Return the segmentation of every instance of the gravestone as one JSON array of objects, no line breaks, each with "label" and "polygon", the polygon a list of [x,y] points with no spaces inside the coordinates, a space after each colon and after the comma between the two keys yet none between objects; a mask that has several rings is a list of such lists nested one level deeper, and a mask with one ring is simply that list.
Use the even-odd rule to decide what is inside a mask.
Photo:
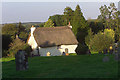
[{"label": "gravestone", "polygon": [[120,61],[120,54],[115,54],[114,59],[116,61]]},{"label": "gravestone", "polygon": [[116,61],[120,61],[120,41],[118,44],[117,51],[114,57],[114,58]]},{"label": "gravestone", "polygon": [[26,51],[19,50],[15,55],[16,70],[18,71],[20,70],[24,70],[28,69],[28,57],[26,53],[24,52]]},{"label": "gravestone", "polygon": [[107,56],[106,56],[103,58],[103,62],[108,62],[109,61],[109,57]]}]

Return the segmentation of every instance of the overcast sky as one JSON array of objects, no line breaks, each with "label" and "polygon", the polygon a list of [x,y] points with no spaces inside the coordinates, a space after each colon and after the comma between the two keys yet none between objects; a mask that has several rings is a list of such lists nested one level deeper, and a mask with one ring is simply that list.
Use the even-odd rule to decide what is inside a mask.
[{"label": "overcast sky", "polygon": [[[86,19],[90,18],[92,19],[96,19],[99,14],[100,14],[99,9],[101,6],[102,5],[108,5],[111,3],[109,2],[3,2],[2,5],[2,22],[4,23],[8,23],[23,22],[44,22],[48,20],[49,16],[51,16],[57,14],[63,14],[64,10],[64,8],[68,6],[72,8],[74,11],[76,6],[78,4],[79,4],[81,9],[82,9],[83,14]],[[118,3],[116,1],[115,3],[116,7],[118,7]]]}]

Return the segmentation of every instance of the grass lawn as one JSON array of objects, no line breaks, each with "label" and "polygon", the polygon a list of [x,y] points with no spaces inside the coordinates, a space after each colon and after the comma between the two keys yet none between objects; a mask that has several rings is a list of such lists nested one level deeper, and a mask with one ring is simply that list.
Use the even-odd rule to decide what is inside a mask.
[{"label": "grass lawn", "polygon": [[113,55],[107,55],[110,57],[110,61],[108,62],[102,62],[102,58],[106,55],[94,54],[96,55],[90,55],[92,56],[87,55],[71,56],[64,56],[46,57],[37,57],[29,58],[28,62],[29,64],[29,70],[23,71],[16,71],[15,61],[14,60],[7,62],[2,62],[3,78],[117,78],[118,76],[118,62],[113,59]]}]

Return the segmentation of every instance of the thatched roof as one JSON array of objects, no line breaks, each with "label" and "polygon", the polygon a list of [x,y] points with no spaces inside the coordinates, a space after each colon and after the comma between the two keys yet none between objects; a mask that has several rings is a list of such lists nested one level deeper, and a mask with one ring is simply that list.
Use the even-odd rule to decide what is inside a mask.
[{"label": "thatched roof", "polygon": [[72,31],[69,27],[63,26],[61,27],[42,27],[36,28],[36,29],[33,34],[38,45],[38,46],[43,47],[47,47],[59,45],[67,45],[78,44],[78,41],[77,41],[75,36],[74,35]]}]

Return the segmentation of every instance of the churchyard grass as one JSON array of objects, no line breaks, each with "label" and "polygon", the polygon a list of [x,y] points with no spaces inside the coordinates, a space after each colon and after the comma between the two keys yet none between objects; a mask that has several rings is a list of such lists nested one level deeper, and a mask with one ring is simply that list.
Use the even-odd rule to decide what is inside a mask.
[{"label": "churchyard grass", "polygon": [[108,55],[110,54],[106,55],[109,56],[110,60],[107,62],[103,62],[102,60],[105,55],[101,54],[91,54],[93,55],[88,55],[68,56],[60,56],[42,57],[38,57],[40,56],[29,58],[28,61],[29,65],[29,69],[25,71],[16,71],[15,61],[14,60],[7,62],[2,62],[2,69],[3,75],[2,73],[3,78],[117,78],[118,76],[118,62],[114,60],[113,55]]}]

